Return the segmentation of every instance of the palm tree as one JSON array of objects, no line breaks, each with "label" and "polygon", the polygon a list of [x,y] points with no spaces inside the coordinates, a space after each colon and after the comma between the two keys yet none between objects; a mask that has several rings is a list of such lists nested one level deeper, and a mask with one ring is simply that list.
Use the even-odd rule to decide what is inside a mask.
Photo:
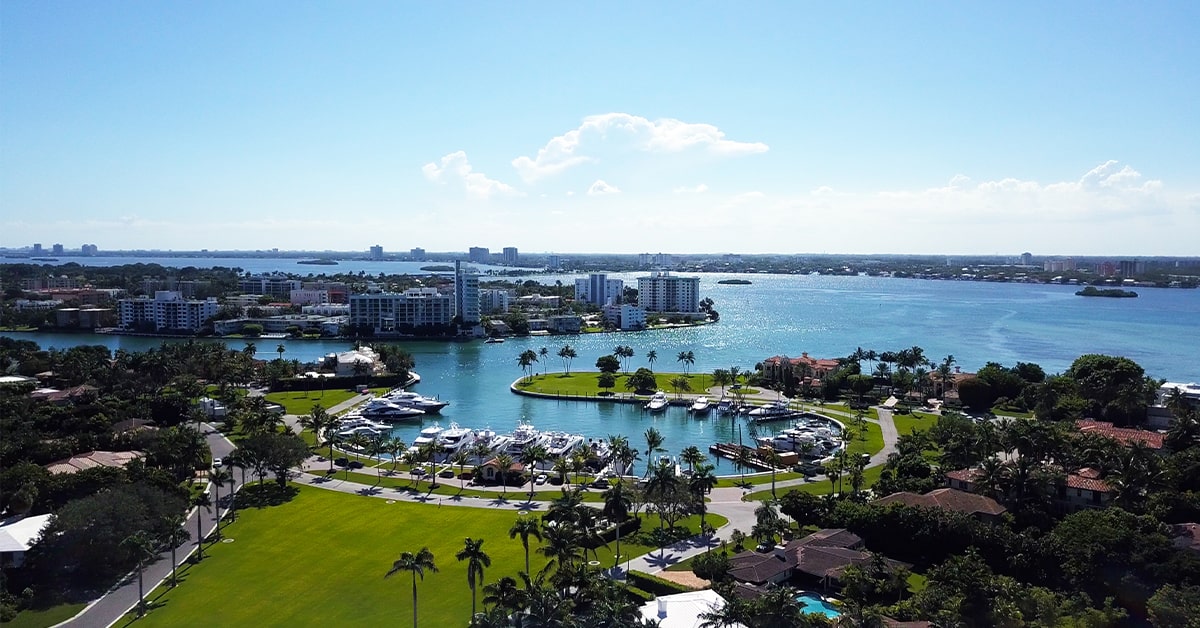
[{"label": "palm tree", "polygon": [[571,470],[571,463],[569,459],[564,456],[558,456],[554,461],[552,470],[558,474],[563,483],[569,485],[570,483],[570,479],[569,474]]},{"label": "palm tree", "polygon": [[947,355],[942,362],[937,368],[936,372],[942,384],[942,397],[949,390],[950,382],[953,381],[953,366],[956,362],[953,355]]},{"label": "palm tree", "polygon": [[695,360],[694,352],[689,350],[686,353],[684,361],[686,367],[685,372],[686,376],[690,370],[690,367],[694,366]]},{"label": "palm tree", "polygon": [[750,448],[743,446],[741,446],[735,455],[734,462],[739,471],[741,477],[740,481],[744,486],[745,482],[744,476],[745,474],[745,470],[749,465],[751,461]]},{"label": "palm tree", "polygon": [[549,354],[548,348],[544,346],[538,349],[539,360],[543,365],[543,375],[545,375],[548,364],[547,358]]},{"label": "palm tree", "polygon": [[483,587],[485,605],[489,605],[496,609],[500,609],[508,613],[516,615],[516,625],[521,626],[521,616],[519,612],[522,608],[523,594],[514,578],[505,575],[497,581]]},{"label": "palm tree", "polygon": [[283,343],[277,344],[276,351],[279,356],[279,358],[282,362],[282,355],[287,351],[286,347]]},{"label": "palm tree", "polygon": [[782,459],[778,453],[772,448],[767,448],[763,456],[764,460],[771,466],[771,490],[773,499],[777,499],[776,490],[776,476],[777,468],[783,464]]},{"label": "palm tree", "polygon": [[614,569],[619,562],[620,552],[620,534],[622,522],[628,518],[629,509],[632,505],[632,501],[626,491],[624,481],[619,481],[603,493],[604,506],[603,511],[604,516],[616,524],[616,550],[614,554]]},{"label": "palm tree", "polygon": [[401,571],[409,571],[412,575],[413,617],[413,626],[416,628],[418,615],[417,608],[417,577],[421,576],[422,581],[426,570],[436,573],[438,569],[434,562],[434,556],[428,547],[424,547],[417,553],[403,552],[386,574],[385,579]]},{"label": "palm tree", "polygon": [[491,447],[484,441],[480,440],[475,442],[471,447],[470,453],[476,458],[476,464],[477,466],[482,464],[484,457],[491,453]]},{"label": "palm tree", "polygon": [[677,361],[683,365],[684,369],[684,374],[687,375],[688,365],[688,352],[680,351],[677,355]]},{"label": "palm tree", "polygon": [[212,512],[212,502],[207,491],[198,494],[191,502],[197,509],[197,560],[203,560],[203,547],[204,537],[202,529],[203,516],[201,514],[201,510]]},{"label": "palm tree", "polygon": [[517,362],[522,369],[523,377],[528,381],[532,379],[532,366],[537,360],[537,353],[530,349],[527,349],[518,356]]},{"label": "palm tree", "polygon": [[144,597],[143,576],[145,564],[155,555],[155,543],[153,538],[146,530],[139,530],[122,540],[121,545],[129,549],[136,559],[138,575],[138,617],[144,616],[146,607]]},{"label": "palm tree", "polygon": [[650,370],[653,371],[654,364],[658,358],[657,352],[654,350],[650,350],[646,355],[648,362]]},{"label": "palm tree", "polygon": [[702,529],[706,526],[705,516],[706,518],[707,505],[704,499],[704,495],[708,493],[717,486],[719,480],[713,472],[714,466],[710,464],[700,464],[693,473],[689,481],[688,486],[690,490],[697,494],[701,518],[701,527]]},{"label": "palm tree", "polygon": [[171,587],[177,586],[177,550],[180,545],[186,542],[190,539],[190,534],[182,528],[187,521],[180,515],[176,514],[163,517],[163,524],[167,531],[163,539],[171,548],[172,571],[171,583]]},{"label": "palm tree", "polygon": [[688,466],[689,472],[694,471],[695,466],[705,461],[706,459],[705,455],[700,451],[698,447],[693,445],[687,447],[680,452],[680,460],[689,465]]},{"label": "palm tree", "polygon": [[549,454],[546,448],[540,444],[525,448],[521,453],[520,461],[529,471],[529,500],[533,500],[535,487],[534,474],[537,464],[549,458]]},{"label": "palm tree", "polygon": [[727,369],[715,369],[712,374],[712,378],[713,384],[721,386],[721,391],[722,397],[724,397],[725,391],[725,386],[731,382],[730,373]]},{"label": "palm tree", "polygon": [[472,605],[471,624],[474,624],[476,612],[476,585],[482,585],[484,578],[484,568],[491,566],[491,560],[487,553],[482,550],[483,539],[473,540],[468,536],[465,540],[463,549],[456,553],[456,560],[461,561],[467,561],[467,578],[472,597]]},{"label": "palm tree", "polygon": [[541,530],[537,520],[527,517],[519,517],[510,528],[508,532],[510,538],[515,538],[519,535],[525,551],[525,572],[528,573],[530,569],[529,560],[529,536],[536,537],[540,542],[542,539]]},{"label": "palm tree", "polygon": [[371,442],[371,441],[365,434],[359,433],[355,433],[348,438],[347,442],[355,451],[356,460],[361,461],[361,453],[367,449]]},{"label": "palm tree", "polygon": [[543,527],[544,545],[538,549],[539,553],[550,559],[551,563],[555,565],[557,571],[569,570],[577,559],[575,552],[580,548],[581,536],[579,530],[572,524],[561,524]]},{"label": "palm tree", "polygon": [[514,460],[512,456],[506,453],[499,453],[494,460],[498,466],[498,473],[500,477],[502,485],[502,491],[505,496],[506,494],[506,482],[508,474],[514,462]]},{"label": "palm tree", "polygon": [[465,489],[465,476],[464,472],[465,466],[469,461],[469,456],[467,452],[459,450],[452,458],[451,463],[459,467],[460,489],[461,490]]},{"label": "palm tree", "polygon": [[329,432],[338,422],[337,418],[328,414],[324,407],[314,403],[310,412],[299,419],[299,423],[303,429],[313,430],[318,445],[323,437],[328,445],[328,456],[330,463],[330,473],[334,471],[333,462],[334,458],[333,453],[334,440]]},{"label": "palm tree", "polygon": [[671,379],[670,384],[675,391],[678,399],[681,391],[690,392],[691,390],[690,382],[686,376],[678,376]]},{"label": "palm tree", "polygon": [[644,436],[647,446],[646,452],[647,458],[647,467],[646,474],[648,478],[651,469],[651,458],[655,454],[666,450],[662,446],[664,442],[664,438],[660,432],[654,427],[650,427],[644,432]]},{"label": "palm tree", "polygon": [[568,344],[561,347],[557,355],[561,358],[564,366],[564,373],[568,375],[570,374],[570,366],[571,360],[577,356],[575,349]]},{"label": "palm tree", "polygon": [[209,478],[214,485],[215,494],[214,505],[216,512],[216,525],[217,539],[221,539],[221,522],[220,499],[220,488],[226,485],[230,485],[232,491],[232,486],[234,479],[231,472],[221,467],[215,467],[210,473]]}]

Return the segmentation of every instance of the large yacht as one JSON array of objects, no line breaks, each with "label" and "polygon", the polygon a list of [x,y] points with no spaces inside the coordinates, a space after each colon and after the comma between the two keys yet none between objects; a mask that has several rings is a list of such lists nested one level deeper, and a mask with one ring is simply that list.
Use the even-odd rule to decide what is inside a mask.
[{"label": "large yacht", "polygon": [[337,423],[336,429],[343,430],[359,427],[367,427],[381,432],[390,431],[392,427],[385,423],[374,421],[365,417],[357,415],[347,415]]},{"label": "large yacht", "polygon": [[547,450],[551,458],[557,458],[563,456],[570,456],[572,452],[584,442],[584,437],[581,435],[574,435],[563,432],[551,432],[546,435],[549,439]]},{"label": "large yacht", "polygon": [[665,392],[661,391],[657,391],[644,406],[645,409],[651,412],[658,412],[665,411],[668,405],[669,401]]},{"label": "large yacht", "polygon": [[520,456],[526,448],[538,445],[544,445],[546,442],[546,437],[529,423],[522,421],[510,436],[508,442],[504,451],[515,458]]},{"label": "large yacht", "polygon": [[415,453],[419,451],[426,446],[435,443],[444,429],[436,423],[432,425],[424,428],[420,431],[419,436],[415,438],[411,446],[408,451]]},{"label": "large yacht", "polygon": [[400,390],[387,393],[386,398],[397,405],[419,409],[428,414],[434,414],[438,413],[450,403],[433,398],[423,396],[415,392]]},{"label": "large yacht", "polygon": [[693,403],[688,412],[699,415],[705,415],[710,411],[711,405],[707,396],[699,396]]},{"label": "large yacht", "polygon": [[789,418],[800,414],[790,408],[788,402],[782,400],[778,400],[766,405],[752,409],[748,412],[748,416],[755,421],[761,421]]},{"label": "large yacht", "polygon": [[452,422],[449,428],[441,432],[437,437],[437,441],[442,448],[446,458],[450,458],[459,452],[464,452],[468,450],[476,440],[476,433],[469,429],[460,427],[457,423]]},{"label": "large yacht", "polygon": [[360,413],[366,417],[391,422],[413,419],[425,415],[424,411],[416,408],[403,406],[381,397],[369,400],[361,409]]}]

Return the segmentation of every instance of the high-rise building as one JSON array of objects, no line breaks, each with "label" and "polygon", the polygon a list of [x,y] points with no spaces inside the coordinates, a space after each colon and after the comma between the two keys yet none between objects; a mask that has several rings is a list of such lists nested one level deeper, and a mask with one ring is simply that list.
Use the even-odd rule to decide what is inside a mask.
[{"label": "high-rise building", "polygon": [[480,303],[481,313],[487,313],[487,314],[508,312],[512,296],[511,291],[503,289],[480,289]]},{"label": "high-rise building", "polygon": [[556,270],[562,268],[562,262],[559,255],[548,255],[547,265],[548,269],[552,270]]},{"label": "high-rise building", "polygon": [[648,312],[670,312],[693,313],[699,311],[699,277],[688,277],[678,276],[662,271],[638,279],[638,305]]},{"label": "high-rise building", "polygon": [[1146,271],[1146,262],[1139,260],[1123,260],[1119,262],[1119,271],[1122,277],[1130,277],[1144,274]]},{"label": "high-rise building", "polygon": [[98,251],[97,245],[93,244],[83,244],[81,247],[81,253],[86,256],[95,256]]},{"label": "high-rise building", "polygon": [[424,260],[426,257],[426,253],[425,249],[418,247],[410,249],[410,258],[414,260]]},{"label": "high-rise building", "polygon": [[645,267],[660,268],[671,267],[674,263],[673,256],[666,254],[660,253],[655,254],[643,253],[639,255],[639,267]]},{"label": "high-rise building", "polygon": [[454,298],[438,292],[436,288],[413,288],[401,293],[372,293],[351,295],[349,299],[350,312],[349,325],[372,330],[378,334],[400,333],[411,328],[432,325],[449,325],[453,319]]},{"label": "high-rise building", "polygon": [[518,251],[517,247],[504,247],[502,253],[502,260],[504,264],[512,265],[516,265],[518,261]]},{"label": "high-rise building", "polygon": [[470,247],[468,251],[468,258],[470,262],[477,263],[487,263],[490,259],[490,250],[485,247]]},{"label": "high-rise building", "polygon": [[382,260],[384,256],[383,253],[383,247],[380,245],[375,245],[370,247],[370,258],[373,260]]},{"label": "high-rise building", "polygon": [[1021,255],[1021,265],[1028,266],[1032,265],[1032,255],[1030,252],[1026,252]]},{"label": "high-rise building", "polygon": [[64,252],[64,246],[60,243],[56,243],[52,245],[52,254],[57,255],[62,255]]},{"label": "high-rise building", "polygon": [[619,279],[608,279],[606,273],[591,273],[585,278],[579,278],[575,280],[575,300],[581,301],[600,306],[617,303],[623,293],[623,281]]},{"label": "high-rise building", "polygon": [[462,265],[461,261],[455,261],[454,297],[455,301],[455,316],[459,317],[463,325],[474,325],[480,323],[480,303],[479,276],[473,268]]},{"label": "high-rise building", "polygon": [[32,255],[38,256],[43,255],[44,251],[41,243],[34,243],[32,247]]}]

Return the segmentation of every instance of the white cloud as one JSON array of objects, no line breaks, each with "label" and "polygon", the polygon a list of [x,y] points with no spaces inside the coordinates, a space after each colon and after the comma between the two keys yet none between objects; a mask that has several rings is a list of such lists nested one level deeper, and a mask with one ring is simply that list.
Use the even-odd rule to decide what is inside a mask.
[{"label": "white cloud", "polygon": [[465,187],[467,194],[475,198],[486,199],[496,196],[521,196],[520,192],[507,184],[490,178],[479,172],[474,172],[464,151],[456,151],[441,158],[440,163],[428,163],[422,167],[422,171],[426,178],[436,183],[444,184],[451,181],[461,181]]},{"label": "white cloud", "polygon": [[587,189],[587,195],[592,196],[601,196],[621,193],[620,189],[602,180],[597,180]]},{"label": "white cloud", "polygon": [[682,186],[674,189],[674,194],[701,194],[708,191],[708,186],[702,183],[692,187]]},{"label": "white cloud", "polygon": [[532,181],[561,172],[576,165],[597,160],[592,150],[602,144],[615,145],[629,151],[660,153],[676,153],[700,148],[713,155],[734,156],[766,152],[770,148],[762,142],[742,142],[726,139],[725,134],[715,126],[702,123],[688,123],[676,119],[666,118],[652,121],[643,117],[614,112],[586,117],[580,126],[550,140],[534,157],[520,156],[511,162],[525,181]]}]

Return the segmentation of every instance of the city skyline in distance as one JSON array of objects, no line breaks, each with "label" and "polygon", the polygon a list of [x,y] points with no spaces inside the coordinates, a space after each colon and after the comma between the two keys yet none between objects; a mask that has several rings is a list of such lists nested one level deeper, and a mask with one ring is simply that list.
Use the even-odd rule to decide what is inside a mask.
[{"label": "city skyline in distance", "polygon": [[0,161],[0,246],[96,243],[103,249],[353,251],[401,240],[431,251],[451,251],[476,243],[538,251],[634,253],[665,250],[761,253],[1016,255],[1025,250],[1082,256],[1193,256],[1200,225],[1200,123],[1194,115],[1200,68],[1179,60],[1200,57],[1200,46],[1188,32],[1200,10],[1186,3],[1091,8],[1016,3],[1002,7],[873,6],[871,11],[768,3],[751,7],[660,5],[648,12],[635,7],[544,7],[539,11],[423,6],[310,6],[281,18],[268,8],[221,3],[205,6],[90,6],[68,15],[35,3],[4,3],[0,47],[10,88],[0,93],[0,130],[7,140]]}]

